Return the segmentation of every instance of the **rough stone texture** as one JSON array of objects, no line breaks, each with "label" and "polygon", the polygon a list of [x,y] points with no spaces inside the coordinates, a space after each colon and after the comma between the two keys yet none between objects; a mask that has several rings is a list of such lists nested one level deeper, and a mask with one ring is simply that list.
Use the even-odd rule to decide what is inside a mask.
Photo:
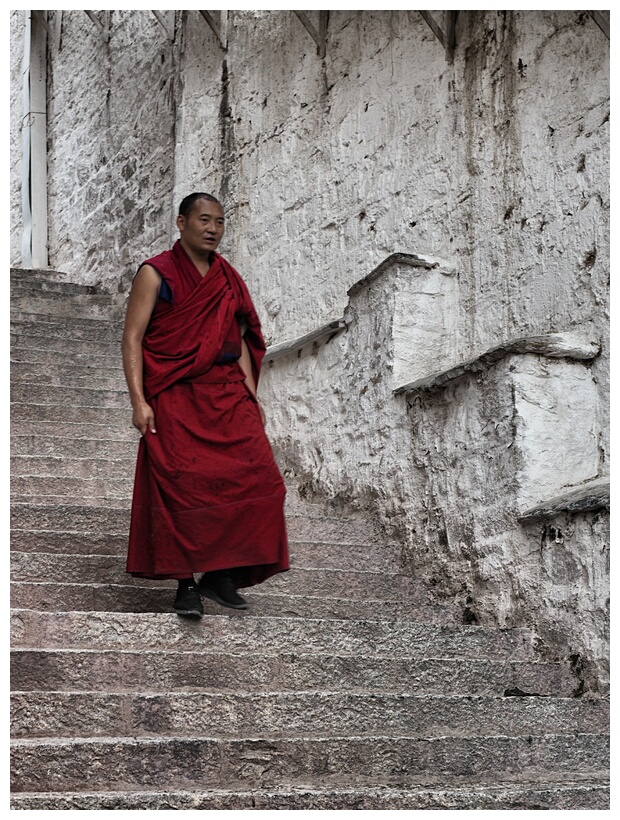
[{"label": "rough stone texture", "polygon": [[[566,510],[542,524],[520,522],[520,513],[607,473],[602,441],[606,430],[606,414],[601,411],[592,362],[599,350],[584,331],[513,341],[455,368],[450,344],[444,362],[451,362],[445,374],[438,374],[424,348],[405,378],[402,349],[408,330],[399,295],[404,287],[407,302],[417,302],[416,327],[434,326],[439,303],[428,296],[426,273],[441,275],[438,268],[416,270],[397,257],[350,291],[350,301],[344,312],[347,328],[329,340],[305,345],[269,363],[261,388],[275,432],[273,436],[283,461],[306,478],[306,493],[326,494],[344,505],[374,509],[393,539],[405,544],[404,561],[412,573],[435,577],[437,594],[463,602],[466,620],[512,625],[536,623],[553,655],[559,653],[587,666],[588,687],[608,686],[609,594],[608,517],[604,509],[572,515]],[[420,362],[428,364],[427,379],[412,370]],[[403,390],[401,378],[418,380]]]},{"label": "rough stone texture", "polygon": [[12,265],[21,263],[22,219],[22,122],[23,114],[22,65],[24,50],[24,10],[12,10],[10,20],[10,109],[11,113],[10,122],[10,257]]},{"label": "rough stone texture", "polygon": [[[597,511],[524,527],[514,515],[578,482],[609,474],[609,42],[586,11],[460,11],[452,63],[418,11],[330,11],[324,59],[293,11],[229,11],[225,52],[198,11],[176,11],[173,42],[149,10],[113,11],[108,42],[83,11],[51,11],[48,71],[49,262],[73,281],[126,291],[136,263],[172,241],[175,206],[189,189],[209,189],[223,199],[229,225],[222,250],[247,278],[271,344],[283,343],[344,317],[354,325],[327,343],[329,337],[275,363],[262,384],[271,435],[286,466],[306,476],[305,491],[379,512],[384,526],[403,542],[410,572],[431,571],[445,597],[469,598],[469,617],[509,624],[538,620],[555,651],[594,657],[605,683],[607,523]],[[589,364],[538,359],[514,358],[448,382],[443,393],[392,396],[393,387],[435,375],[515,339],[576,333],[601,349]],[[13,261],[19,218],[19,105],[11,113]],[[22,15],[12,14],[12,99],[16,101],[21,55]],[[13,419],[37,424],[49,419],[51,404],[16,402]],[[68,406],[62,422],[99,423],[97,405]],[[354,293],[351,287],[395,254],[401,261]],[[106,421],[122,424],[121,392]],[[24,496],[41,490],[37,480],[15,485]],[[89,348],[78,338],[66,349],[81,357]],[[407,267],[404,257],[443,260]],[[37,391],[24,379],[16,395]],[[65,343],[51,334],[50,349]],[[72,396],[86,395],[77,383]]]},{"label": "rough stone texture", "polygon": [[[16,378],[12,433],[20,448],[13,458],[12,546],[12,601],[13,809],[230,808],[546,808],[605,808],[607,804],[608,702],[584,696],[585,678],[579,663],[549,657],[535,630],[475,626],[463,618],[462,604],[435,605],[437,579],[403,576],[401,544],[385,537],[368,513],[342,515],[338,502],[312,503],[300,496],[297,482],[289,480],[287,511],[293,565],[290,572],[248,593],[249,611],[229,613],[207,601],[203,620],[183,620],[170,611],[173,583],[130,579],[122,573],[129,500],[124,475],[137,438],[127,435],[129,408],[104,406],[101,401],[116,401],[123,381],[101,349],[118,335],[119,324],[102,319],[100,294],[92,294],[94,318],[71,319],[70,302],[86,309],[82,288],[32,288],[41,308],[47,291],[51,314],[42,319],[23,310],[21,285],[13,324],[14,360],[29,367]],[[72,350],[102,374],[77,388]],[[353,301],[358,306],[369,303],[368,282]],[[78,481],[102,494],[85,496]],[[54,344],[52,360],[42,355],[50,340]],[[381,287],[374,290],[375,308],[380,308]],[[350,320],[348,337],[355,339],[355,321]],[[68,303],[58,312],[60,291]]]},{"label": "rough stone texture", "polygon": [[105,792],[85,794],[81,793],[30,793],[13,795],[10,808],[26,810],[236,810],[332,810],[336,809],[377,810],[409,810],[413,809],[466,810],[550,810],[572,809],[586,805],[591,809],[607,810],[609,806],[607,787],[578,783],[556,786],[500,784],[473,790],[467,787],[444,789],[426,788],[404,789],[361,787],[354,789],[329,789],[295,788],[243,791],[221,790],[163,791],[124,791],[111,795]]}]

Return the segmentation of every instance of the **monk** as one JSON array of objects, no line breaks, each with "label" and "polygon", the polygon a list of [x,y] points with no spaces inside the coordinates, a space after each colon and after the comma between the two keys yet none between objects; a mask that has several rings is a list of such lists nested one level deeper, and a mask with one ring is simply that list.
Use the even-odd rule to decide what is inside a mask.
[{"label": "monk", "polygon": [[[224,234],[224,212],[219,200],[207,193],[192,193],[181,202],[177,222],[180,235],[172,249],[145,261],[138,269],[129,296],[122,343],[123,363],[133,411],[132,422],[141,434],[136,468],[126,571],[136,577],[179,580],[173,608],[180,616],[203,616],[202,596],[228,608],[247,609],[247,603],[237,590],[257,584],[289,567],[284,512],[285,487],[264,430],[265,418],[256,393],[265,347],[260,322],[245,284],[233,267],[216,250]],[[197,583],[194,573],[203,573]]]}]

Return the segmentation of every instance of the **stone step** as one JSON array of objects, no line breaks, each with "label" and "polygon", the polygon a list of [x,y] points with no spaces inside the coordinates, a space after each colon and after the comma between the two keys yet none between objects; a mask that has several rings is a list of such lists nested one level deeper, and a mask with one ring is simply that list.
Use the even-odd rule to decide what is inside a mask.
[{"label": "stone step", "polygon": [[107,425],[116,437],[118,430],[124,428],[131,429],[131,409],[128,397],[127,398],[127,408],[106,407],[62,405],[44,403],[40,404],[28,401],[20,402],[12,402],[10,406],[11,426],[15,431],[18,421],[49,422],[56,422],[58,425],[69,422],[99,425],[100,426]]},{"label": "stone step", "polygon": [[[289,538],[289,549],[291,565],[295,567],[339,569],[344,566],[361,567],[369,571],[399,574],[401,570],[401,562],[395,547],[380,547],[376,544],[362,545],[322,543],[315,541],[297,541]],[[11,548],[17,552],[38,553],[62,553],[70,555],[92,555],[97,554],[115,556],[124,561],[126,557],[128,534],[108,534],[104,532],[78,532],[36,531],[13,530],[11,534]]]},{"label": "stone step", "polygon": [[18,297],[14,304],[19,304],[23,296],[33,295],[53,299],[63,298],[69,306],[74,297],[79,297],[82,302],[84,297],[94,296],[101,302],[107,300],[112,308],[123,306],[126,300],[126,296],[113,292],[95,284],[86,284],[70,282],[63,273],[54,278],[46,276],[46,278],[33,276],[30,272],[26,275],[15,275],[11,272],[10,284],[11,302],[12,307],[14,303],[14,297]]},{"label": "stone step", "polygon": [[609,733],[609,705],[607,701],[551,698],[481,697],[367,694],[358,692],[336,692],[192,693],[112,692],[14,692],[11,696],[11,736],[16,737],[106,737],[191,736],[214,731],[218,737],[265,735],[281,737],[291,734],[318,734],[327,732],[336,734],[401,733],[418,737],[442,737],[472,734],[473,730],[485,735]]},{"label": "stone step", "polygon": [[[67,441],[72,440],[77,447],[84,445],[87,449],[84,456],[98,448],[100,443],[121,442],[132,442],[136,448],[139,435],[126,416],[124,426],[112,427],[104,422],[99,424],[67,421],[65,419],[43,420],[11,419],[11,441],[12,451],[16,454],[34,453],[41,446],[41,454],[47,453],[48,439],[56,443],[49,446],[64,447]],[[49,455],[56,454],[50,450]],[[79,457],[79,451],[74,454]]]},{"label": "stone step", "polygon": [[[427,586],[421,580],[407,576],[360,570],[351,570],[293,567],[287,572],[278,574],[260,585],[260,589],[276,593],[336,597],[344,597],[350,599],[375,599],[398,602],[416,601],[427,604],[431,603],[431,596]],[[116,555],[86,555],[18,552],[11,551],[11,580],[23,582],[70,582],[88,585],[95,584],[125,584],[135,586],[157,586],[160,582],[152,582],[148,579],[134,578],[125,572],[125,557]]]},{"label": "stone step", "polygon": [[78,364],[52,368],[46,363],[40,363],[29,361],[13,361],[11,365],[11,382],[16,383],[32,383],[59,386],[91,387],[108,390],[122,390],[125,386],[124,374],[121,365],[117,368],[98,366],[87,366]]},{"label": "stone step", "polygon": [[21,296],[18,303],[11,305],[10,331],[14,335],[49,336],[62,337],[66,339],[87,339],[98,341],[106,341],[120,340],[123,333],[124,309],[118,304],[112,305],[110,311],[106,313],[106,297],[99,297],[94,303],[92,312],[83,309],[90,301],[88,296],[78,295],[75,304],[76,309],[73,313],[72,300],[65,300],[68,312],[46,312],[46,300],[50,307],[56,308],[63,300],[58,294],[48,295],[41,291],[33,297],[31,309]]},{"label": "stone step", "polygon": [[[55,471],[55,475],[59,475],[58,470],[62,469],[64,475],[79,475],[82,471],[82,459],[94,462],[93,475],[97,475],[107,468],[109,460],[118,461],[126,460],[134,471],[139,438],[138,432],[134,430],[130,436],[112,440],[104,436],[112,434],[106,427],[99,431],[101,438],[76,438],[69,435],[50,435],[45,432],[28,434],[12,434],[11,439],[11,451],[13,459],[10,469],[17,475],[39,474],[44,458],[49,459],[48,474],[51,466]],[[33,466],[28,466],[27,457],[31,460]]]},{"label": "stone step", "polygon": [[120,321],[125,316],[125,307],[121,304],[113,304],[109,297],[96,294],[73,294],[69,301],[63,293],[43,292],[33,293],[22,290],[11,295],[11,309],[12,315],[16,320],[22,315],[29,315],[38,314],[47,319],[51,316],[56,316],[63,319],[71,319],[78,318],[111,321]]},{"label": "stone step", "polygon": [[[267,615],[302,618],[411,620],[421,623],[463,623],[463,606],[435,604],[428,605],[413,601],[407,603],[376,600],[355,600],[334,597],[278,594],[261,591],[259,587],[243,593],[249,604],[249,610],[237,612],[234,617],[259,617]],[[14,581],[11,585],[11,605],[15,608],[23,608],[48,612],[64,612],[71,611],[88,612],[173,613],[174,586],[160,588],[122,585],[90,584],[20,583]],[[220,614],[223,608],[206,598],[203,602],[206,614]]]},{"label": "stone step", "polygon": [[98,320],[90,321],[75,319],[75,321],[37,321],[35,316],[35,321],[22,320],[18,322],[11,320],[10,341],[11,357],[15,360],[35,361],[41,351],[55,351],[56,361],[69,364],[71,355],[77,353],[89,353],[93,358],[88,364],[94,364],[106,359],[119,361],[121,356],[122,326],[118,323],[112,323]]},{"label": "stone step", "polygon": [[[71,532],[125,534],[129,533],[130,512],[129,503],[123,506],[102,506],[75,504],[39,504],[19,503],[11,503],[11,527],[16,530],[54,530],[60,532]],[[296,541],[309,541],[348,545],[353,544],[358,545],[371,544],[380,537],[375,527],[371,526],[365,519],[346,519],[293,514],[287,515],[287,531],[290,539]]]},{"label": "stone step", "polygon": [[417,659],[470,657],[480,660],[536,661],[536,637],[527,629],[500,629],[493,627],[418,624],[405,621],[300,619],[285,617],[240,618],[223,614],[196,620],[180,618],[175,614],[133,614],[65,612],[47,613],[20,610],[11,612],[11,646],[30,649],[161,651],[199,652],[206,647],[211,651],[278,655],[289,652],[408,657]]},{"label": "stone step", "polygon": [[67,405],[77,408],[87,407],[107,409],[112,408],[125,408],[128,415],[130,408],[129,395],[126,387],[121,390],[103,390],[87,387],[80,388],[74,387],[59,387],[52,385],[46,385],[27,383],[16,383],[11,385],[11,401],[18,403],[26,402],[41,405],[54,405],[61,416],[63,408]]},{"label": "stone step", "polygon": [[10,280],[11,286],[23,283],[40,283],[44,284],[48,282],[68,283],[72,284],[69,274],[65,272],[48,269],[35,269],[10,267]]},{"label": "stone step", "polygon": [[101,289],[96,286],[70,282],[63,278],[39,278],[25,273],[21,275],[11,271],[10,282],[11,296],[31,293],[42,294],[62,294],[66,298],[76,294],[81,295],[87,294],[102,295]]},{"label": "stone step", "polygon": [[[45,500],[72,501],[76,503],[80,501],[100,504],[115,503],[130,503],[133,489],[133,478],[124,477],[94,478],[89,477],[77,478],[42,476],[25,476],[15,475],[11,482],[11,498],[19,498],[22,503],[30,498],[35,502]],[[84,468],[88,470],[88,463],[84,463]]]},{"label": "stone step", "polygon": [[424,786],[407,788],[383,787],[348,787],[318,788],[313,786],[287,787],[268,789],[253,788],[237,791],[220,788],[211,790],[194,790],[87,792],[25,792],[12,795],[10,807],[16,810],[320,810],[471,810],[608,810],[610,805],[608,781],[604,778],[569,782],[564,777],[561,783],[546,781],[541,776],[522,785],[511,781],[484,786],[479,784],[459,787],[439,786]]},{"label": "stone step", "polygon": [[502,696],[512,692],[528,693],[540,697],[573,697],[579,689],[579,683],[568,664],[464,658],[392,657],[388,655],[282,652],[270,655],[263,652],[219,652],[208,649],[187,651],[159,650],[72,650],[15,648],[11,655],[11,691],[144,691],[266,691],[345,691],[353,689],[370,692],[436,695],[479,695]]},{"label": "stone step", "polygon": [[[122,453],[120,458],[108,458],[103,451],[104,442],[100,442],[100,450],[97,458],[74,458],[63,456],[35,455],[12,455],[10,462],[11,478],[24,481],[28,479],[48,479],[51,493],[57,482],[59,488],[63,486],[63,482],[79,480],[84,484],[85,495],[89,495],[88,488],[88,480],[104,478],[129,480],[133,483],[136,462],[137,440],[130,453],[127,443],[122,442]],[[75,492],[73,484],[67,483],[71,493]]]},{"label": "stone step", "polygon": [[218,788],[225,784],[227,788],[265,788],[287,785],[374,785],[441,784],[460,785],[479,783],[492,785],[519,772],[521,784],[538,780],[543,770],[547,780],[564,778],[575,772],[586,778],[602,777],[608,756],[608,738],[590,734],[529,736],[482,736],[427,738],[379,735],[219,739],[206,734],[189,738],[123,738],[59,740],[19,739],[12,741],[12,791],[43,789],[54,791],[108,789],[114,782],[123,788]]},{"label": "stone step", "polygon": [[60,369],[77,364],[99,367],[102,371],[109,366],[116,368],[122,363],[120,335],[100,340],[90,340],[65,338],[54,334],[51,328],[48,334],[37,334],[33,331],[13,332],[11,336],[11,361],[15,363],[20,362],[36,362]]}]

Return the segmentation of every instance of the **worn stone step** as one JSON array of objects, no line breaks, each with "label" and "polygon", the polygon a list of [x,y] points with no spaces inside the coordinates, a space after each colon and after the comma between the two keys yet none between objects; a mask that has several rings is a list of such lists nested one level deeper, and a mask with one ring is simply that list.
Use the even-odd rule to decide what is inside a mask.
[{"label": "worn stone step", "polygon": [[[463,608],[456,605],[424,604],[414,601],[404,603],[388,601],[301,595],[275,594],[254,589],[243,593],[249,604],[249,610],[236,612],[235,617],[258,617],[269,615],[303,618],[368,619],[412,620],[422,623],[463,623]],[[24,608],[49,612],[85,611],[90,612],[171,613],[175,587],[158,588],[137,586],[96,584],[92,585],[19,582],[11,582],[11,605],[15,608]],[[206,598],[203,602],[206,614],[220,614],[223,608]]]},{"label": "worn stone step", "polygon": [[82,406],[67,404],[63,406],[57,404],[39,403],[27,401],[11,403],[10,407],[11,427],[15,428],[15,423],[22,420],[31,421],[65,423],[69,422],[100,425],[108,425],[110,429],[116,431],[124,427],[131,428],[131,407],[127,398],[127,408],[111,407]]},{"label": "worn stone step", "polygon": [[[134,470],[135,466],[139,435],[137,431],[132,431],[136,434],[117,439],[103,438],[75,438],[70,436],[50,435],[48,433],[11,435],[11,453],[14,460],[11,464],[11,471],[18,475],[36,474],[44,464],[43,459],[48,459],[47,474],[52,474],[59,475],[58,470],[62,469],[64,475],[76,475],[81,473],[83,465],[79,462],[86,460],[92,461],[94,465],[92,474],[97,475],[106,470],[109,461],[127,461],[126,468]],[[105,431],[100,429],[102,437]]]},{"label": "worn stone step", "polygon": [[48,365],[29,361],[13,361],[11,365],[11,378],[12,382],[45,384],[57,386],[94,387],[98,389],[115,390],[123,389],[126,384],[121,366],[115,369],[111,367],[96,367],[81,365],[69,365],[52,368]]},{"label": "worn stone step", "polygon": [[[11,478],[28,479],[48,479],[53,481],[49,486],[54,487],[53,482],[61,482],[69,479],[73,481],[80,480],[87,487],[87,481],[91,479],[121,479],[133,481],[136,461],[135,452],[128,455],[126,442],[122,442],[122,448],[125,452],[118,458],[107,458],[101,449],[98,457],[90,458],[74,458],[62,456],[30,455],[12,455],[10,462]],[[72,483],[66,486],[73,488]],[[63,487],[62,482],[58,486]]]},{"label": "worn stone step", "polygon": [[[339,569],[344,566],[359,567],[371,571],[381,571],[391,574],[399,574],[402,570],[399,554],[394,547],[371,544],[358,545],[325,543],[314,541],[300,541],[289,539],[289,551],[291,566]],[[97,554],[117,556],[124,561],[127,550],[128,534],[108,534],[104,532],[72,532],[13,530],[11,534],[11,548],[17,552],[36,553],[62,553],[70,555],[86,555]]]},{"label": "worn stone step", "polygon": [[391,657],[387,655],[283,652],[271,655],[260,652],[238,652],[151,650],[72,650],[15,648],[11,655],[11,689],[19,691],[101,691],[161,691],[274,691],[359,690],[385,693],[486,695],[499,696],[518,691],[538,696],[573,697],[579,690],[579,683],[568,664],[462,658],[437,658]]},{"label": "worn stone step", "polygon": [[374,786],[318,788],[312,786],[286,787],[265,790],[256,788],[239,791],[221,789],[203,790],[68,792],[64,793],[36,792],[13,794],[9,807],[18,810],[318,810],[471,810],[608,810],[610,805],[608,781],[603,778],[569,782],[564,777],[561,783],[547,782],[540,776],[537,780],[522,785],[511,782],[488,785],[472,784],[466,787],[420,787],[402,788]]},{"label": "worn stone step", "polygon": [[[407,576],[360,570],[351,570],[293,567],[289,571],[273,577],[259,586],[272,592],[319,595],[335,597],[405,601],[413,599],[425,603],[431,603],[429,590],[421,580]],[[11,555],[11,579],[17,581],[37,581],[60,582],[67,581],[86,584],[100,583],[152,586],[148,579],[134,578],[126,574],[124,558],[117,555],[84,555],[48,553],[22,553],[12,550]]]},{"label": "worn stone step", "polygon": [[[133,478],[125,477],[90,477],[86,476],[79,478],[30,475],[15,475],[11,482],[11,498],[19,498],[22,502],[32,497],[33,501],[50,500],[88,501],[92,503],[129,503],[132,497],[133,485]],[[84,463],[84,469],[88,469],[88,463]]]},{"label": "worn stone step", "polygon": [[28,402],[34,404],[53,405],[61,409],[66,405],[77,407],[126,408],[130,407],[128,391],[126,387],[121,390],[103,390],[87,387],[59,387],[52,385],[46,385],[26,383],[16,383],[11,385],[11,400],[18,403]]},{"label": "worn stone step", "polygon": [[78,447],[82,444],[96,448],[102,443],[111,442],[131,442],[137,447],[139,435],[130,423],[130,419],[126,419],[126,425],[113,428],[108,424],[103,423],[99,424],[67,421],[63,419],[47,420],[21,420],[13,418],[11,422],[11,439],[14,454],[23,454],[36,451],[37,446],[42,448],[41,455],[45,452],[46,442],[58,439],[56,443],[58,447],[63,447],[65,441],[72,440]]},{"label": "worn stone step", "polygon": [[103,368],[109,365],[117,368],[121,361],[121,353],[120,334],[117,340],[114,336],[96,340],[78,338],[72,339],[54,334],[51,328],[48,334],[43,333],[37,334],[34,329],[11,334],[11,361],[16,363],[23,361],[40,362],[56,369],[80,363],[90,366],[97,365]]},{"label": "worn stone step", "polygon": [[15,269],[10,272],[10,281],[11,297],[15,294],[20,295],[27,293],[48,293],[63,294],[65,298],[75,294],[102,294],[101,290],[95,285],[86,285],[68,281],[64,275],[58,272],[54,278],[47,276],[45,278],[39,277],[30,272]]},{"label": "worn stone step", "polygon": [[100,319],[105,321],[114,320],[120,321],[124,317],[125,309],[123,305],[113,305],[108,297],[99,295],[74,294],[69,301],[63,294],[47,292],[29,293],[24,291],[20,294],[15,294],[11,299],[11,307],[12,315],[16,320],[22,315],[38,314],[47,318],[51,316],[57,316],[61,318],[71,318]]},{"label": "worn stone step", "polygon": [[59,613],[20,611],[11,612],[11,646],[35,649],[96,649],[201,651],[206,645],[213,651],[277,654],[281,652],[367,654],[424,658],[459,658],[463,656],[493,660],[504,658],[511,661],[536,660],[537,638],[530,630],[472,626],[445,626],[386,620],[352,620],[298,619],[287,617],[238,618],[225,615],[209,616],[197,621],[180,618],[173,614]]},{"label": "worn stone step", "polygon": [[[61,532],[71,531],[98,532],[125,534],[129,532],[130,513],[129,502],[125,505],[119,506],[83,504],[40,504],[17,502],[11,503],[11,528],[18,530],[55,530]],[[324,542],[336,544],[371,544],[377,536],[376,530],[365,520],[319,517],[291,514],[287,518],[287,530],[290,540]]]},{"label": "worn stone step", "polygon": [[122,363],[120,343],[107,343],[102,351],[100,344],[88,343],[88,348],[84,348],[84,342],[80,343],[83,351],[66,350],[62,340],[58,341],[51,347],[45,346],[45,339],[38,337],[14,336],[11,348],[11,374],[31,368],[37,374],[45,368],[51,373],[68,374],[90,369],[101,374],[117,375],[122,374]]},{"label": "worn stone step", "polygon": [[71,341],[81,340],[99,343],[103,342],[120,344],[123,330],[123,320],[102,316],[54,316],[21,310],[11,312],[10,325],[10,331],[17,337],[21,337],[64,340]]},{"label": "worn stone step", "polygon": [[561,778],[576,772],[585,777],[601,777],[608,758],[608,738],[591,734],[528,736],[485,736],[426,738],[386,735],[219,739],[205,734],[190,738],[40,740],[36,739],[17,739],[12,742],[12,791],[101,789],[117,783],[121,788],[193,788],[220,787],[236,788],[302,785],[308,782],[323,785],[399,785],[484,783],[490,786],[519,772],[520,783],[539,780],[542,770],[548,780]]},{"label": "worn stone step", "polygon": [[432,696],[371,694],[356,692],[172,693],[13,692],[11,696],[11,736],[16,737],[105,737],[192,736],[215,730],[219,736],[312,734],[327,732],[340,734],[401,733],[419,737],[457,736],[477,732],[481,734],[524,735],[591,733],[609,734],[609,705],[607,701],[554,698]]},{"label": "worn stone step", "polygon": [[70,277],[66,272],[47,269],[38,269],[10,267],[10,285],[24,283],[40,283],[55,282],[72,284]]}]

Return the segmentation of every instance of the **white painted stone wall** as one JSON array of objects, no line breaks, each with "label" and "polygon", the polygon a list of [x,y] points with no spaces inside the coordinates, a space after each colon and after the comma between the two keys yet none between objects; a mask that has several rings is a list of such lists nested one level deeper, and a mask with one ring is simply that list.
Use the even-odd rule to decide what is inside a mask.
[{"label": "white painted stone wall", "polygon": [[[545,519],[522,521],[522,513],[605,473],[599,447],[601,417],[590,363],[598,356],[598,345],[576,335],[532,340],[529,354],[524,341],[495,350],[443,377],[430,368],[417,387],[398,393],[399,335],[403,303],[414,301],[415,287],[426,298],[428,277],[442,268],[412,267],[411,259],[394,257],[352,291],[345,313],[346,328],[334,335],[267,360],[260,389],[279,461],[302,480],[302,491],[310,497],[328,497],[333,507],[372,509],[384,526],[386,535],[402,545],[402,567],[415,575],[433,578],[438,597],[461,602],[464,620],[508,626],[528,624],[536,628],[550,657],[573,656],[581,664],[588,689],[604,691],[608,685],[609,521],[604,511],[569,514],[561,511]],[[436,301],[420,298],[411,325],[424,329],[436,322]]]},{"label": "white painted stone wall", "polygon": [[[604,523],[594,515],[563,521],[564,545],[515,523],[518,508],[562,482],[608,473],[609,371],[609,42],[585,11],[470,11],[459,14],[455,60],[448,64],[441,46],[417,11],[330,11],[324,60],[293,11],[230,11],[226,52],[198,11],[175,12],[175,41],[171,41],[150,11],[113,11],[108,43],[83,11],[62,12],[62,37],[49,54],[49,159],[50,265],[77,280],[126,291],[137,263],[172,242],[177,203],[189,190],[206,189],[223,198],[229,223],[221,250],[246,277],[272,345],[301,335],[348,312],[349,331],[266,367],[262,388],[273,440],[289,468],[301,472],[314,493],[379,511],[387,528],[401,536],[408,567],[436,572],[442,595],[472,594],[471,612],[506,623],[527,619],[532,595],[538,601],[532,611],[549,629],[570,634],[585,653],[604,643]],[[535,335],[575,332],[601,346],[590,364],[506,356],[480,374],[462,376],[437,393],[394,396],[392,388],[464,362],[508,340]],[[395,268],[348,299],[350,288],[394,253],[442,259],[439,269]],[[19,265],[18,116],[12,107],[12,262]],[[529,390],[542,380],[555,427],[539,423],[545,402],[528,403]],[[18,73],[20,17],[12,15],[12,86]],[[571,437],[575,414],[584,418],[582,433]],[[578,615],[560,598],[574,591]],[[61,13],[49,11],[52,27]]]},{"label": "white painted stone wall", "polygon": [[22,66],[24,47],[24,11],[12,10],[10,20],[10,185],[10,258],[12,266],[21,264],[22,220],[21,190],[22,180],[22,118],[23,114],[22,93]]}]

